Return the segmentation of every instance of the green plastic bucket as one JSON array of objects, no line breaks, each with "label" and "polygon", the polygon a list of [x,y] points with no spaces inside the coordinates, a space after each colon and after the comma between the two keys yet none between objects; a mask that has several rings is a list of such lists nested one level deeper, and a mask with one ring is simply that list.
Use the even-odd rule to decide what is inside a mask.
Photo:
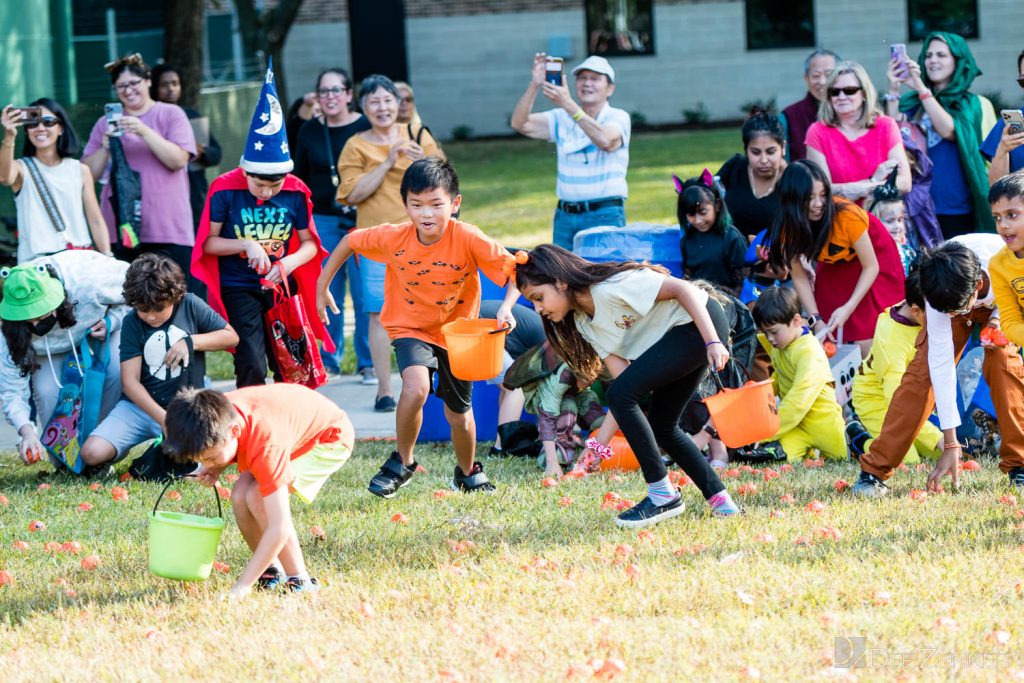
[{"label": "green plastic bucket", "polygon": [[213,518],[184,513],[156,510],[163,496],[175,479],[165,485],[150,515],[149,526],[149,569],[153,574],[166,578],[187,581],[197,581],[209,578],[221,535],[225,525],[218,493],[214,489],[214,496],[217,502],[218,516]]}]

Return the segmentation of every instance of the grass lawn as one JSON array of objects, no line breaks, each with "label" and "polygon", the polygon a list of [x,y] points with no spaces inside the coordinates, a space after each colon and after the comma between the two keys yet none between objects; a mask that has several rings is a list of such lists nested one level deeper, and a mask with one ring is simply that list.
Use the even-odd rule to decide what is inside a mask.
[{"label": "grass lawn", "polygon": [[[551,239],[555,202],[556,162],[553,144],[516,138],[507,140],[447,143],[444,148],[459,173],[463,203],[462,217],[511,247],[531,247]],[[731,129],[703,131],[637,134],[631,141],[628,180],[630,191],[626,217],[629,222],[650,222],[675,225],[676,196],[671,179],[672,172],[684,178],[698,175],[705,166],[716,172],[722,163],[741,148],[740,131]],[[208,357],[208,373],[217,380],[235,376],[227,353],[210,353]],[[350,375],[356,371],[354,351],[348,343],[342,370]]]},{"label": "grass lawn", "polygon": [[[319,595],[258,595],[236,604],[220,599],[248,557],[231,517],[217,557],[231,568],[202,584],[185,584],[156,578],[147,572],[146,517],[159,491],[158,485],[127,482],[128,501],[114,502],[109,481],[100,488],[48,478],[5,457],[0,473],[0,566],[15,582],[0,588],[0,672],[4,681],[69,680],[327,680],[464,681],[591,680],[599,659],[609,672],[624,664],[619,680],[810,680],[848,677],[833,666],[834,638],[864,636],[875,668],[856,670],[861,680],[1007,680],[1020,675],[1024,585],[1019,506],[990,461],[981,472],[965,473],[963,491],[915,500],[910,489],[922,486],[925,472],[898,473],[890,499],[866,503],[836,491],[837,479],[853,480],[854,465],[797,468],[767,482],[762,471],[741,472],[725,481],[747,510],[741,518],[711,519],[693,484],[683,487],[688,509],[682,516],[642,533],[618,530],[601,502],[609,490],[635,500],[644,488],[638,475],[600,475],[543,489],[538,471],[522,460],[487,462],[500,491],[496,496],[439,495],[454,461],[447,446],[423,447],[417,457],[428,468],[391,502],[373,498],[363,487],[391,445],[364,441],[311,508],[294,501],[296,525],[311,569],[324,585]],[[161,507],[210,512],[212,492],[182,484],[182,500]],[[81,554],[46,552],[44,543],[79,541]],[[100,566],[89,572],[80,565],[84,556],[98,555]],[[28,532],[33,519],[46,523],[45,531]],[[804,508],[814,499],[824,504],[817,514]],[[310,532],[315,524],[326,532],[319,541]]]}]

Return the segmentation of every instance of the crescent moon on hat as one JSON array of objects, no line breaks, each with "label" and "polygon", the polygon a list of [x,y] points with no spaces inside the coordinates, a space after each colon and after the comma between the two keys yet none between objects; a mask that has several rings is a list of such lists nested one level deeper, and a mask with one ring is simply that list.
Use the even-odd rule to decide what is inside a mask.
[{"label": "crescent moon on hat", "polygon": [[268,136],[274,135],[281,129],[283,121],[283,115],[281,106],[279,100],[274,96],[269,93],[266,95],[270,109],[270,120],[263,126],[253,131],[257,134]]}]

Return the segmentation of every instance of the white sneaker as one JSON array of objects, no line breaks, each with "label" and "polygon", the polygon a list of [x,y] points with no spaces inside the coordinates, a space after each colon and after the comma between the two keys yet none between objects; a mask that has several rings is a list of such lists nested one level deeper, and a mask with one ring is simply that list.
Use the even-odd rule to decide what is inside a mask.
[{"label": "white sneaker", "polygon": [[368,386],[374,386],[378,385],[378,380],[376,376],[374,368],[364,368],[360,371],[361,377],[360,384]]}]

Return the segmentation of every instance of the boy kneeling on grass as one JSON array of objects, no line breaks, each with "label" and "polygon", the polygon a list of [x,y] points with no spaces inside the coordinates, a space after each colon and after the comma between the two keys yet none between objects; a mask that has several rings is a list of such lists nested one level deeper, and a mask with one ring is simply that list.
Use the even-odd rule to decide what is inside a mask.
[{"label": "boy kneeling on grass", "polygon": [[381,498],[391,498],[410,481],[416,469],[413,450],[422,424],[424,405],[433,385],[433,374],[438,374],[436,394],[443,400],[457,461],[450,487],[465,492],[495,490],[479,462],[474,462],[476,429],[471,408],[472,383],[453,376],[441,326],[459,318],[477,319],[480,306],[479,268],[498,286],[507,286],[506,296],[495,314],[498,326],[516,326],[511,310],[520,293],[508,275],[513,257],[496,241],[476,227],[453,218],[462,203],[456,171],[446,160],[429,157],[415,161],[405,172],[399,189],[410,221],[399,225],[386,224],[353,231],[342,238],[324,267],[317,284],[317,311],[325,322],[327,309],[339,313],[328,287],[340,267],[355,253],[386,264],[385,301],[380,320],[392,341],[403,383],[396,414],[397,448],[371,480],[367,490]]},{"label": "boy kneeling on grass", "polygon": [[812,456],[812,449],[831,460],[845,460],[847,456],[844,419],[835,394],[834,381],[825,351],[819,341],[804,324],[796,291],[773,286],[764,290],[753,309],[753,317],[760,330],[759,341],[769,354],[774,370],[774,386],[781,400],[778,411],[780,426],[775,436],[791,464]]},{"label": "boy kneeling on grass", "polygon": [[293,524],[288,498],[290,491],[310,504],[328,478],[348,460],[354,443],[354,430],[345,412],[323,395],[300,385],[278,384],[269,386],[250,387],[226,393],[209,390],[185,389],[169,403],[166,414],[167,446],[177,460],[201,463],[202,467],[195,475],[204,486],[213,487],[224,469],[234,463],[241,474],[230,495],[238,527],[253,555],[228,594],[237,597],[247,594],[255,584],[259,590],[277,587],[283,574],[287,577],[285,585],[291,591],[317,591],[317,580],[309,576]]}]

